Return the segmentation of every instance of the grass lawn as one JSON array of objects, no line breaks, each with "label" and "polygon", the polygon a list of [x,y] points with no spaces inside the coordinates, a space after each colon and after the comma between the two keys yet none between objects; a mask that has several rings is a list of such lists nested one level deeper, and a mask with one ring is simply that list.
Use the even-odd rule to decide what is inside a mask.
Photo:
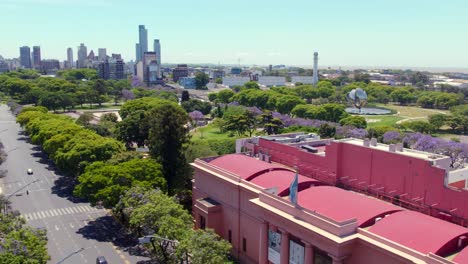
[{"label": "grass lawn", "polygon": [[382,104],[377,104],[375,105],[379,107],[388,108],[396,111],[399,113],[396,115],[406,118],[415,118],[417,117],[426,118],[430,115],[436,114],[438,113],[449,114],[449,111],[447,110],[432,109],[428,109],[412,106],[404,106],[389,104],[386,105]]},{"label": "grass lawn", "polygon": [[229,136],[229,133],[220,133],[218,128],[211,124],[208,124],[208,125],[204,127],[200,127],[195,130],[191,132],[192,138],[192,140],[203,139],[234,139],[239,138],[235,135],[232,137]]},{"label": "grass lawn", "polygon": [[369,128],[379,126],[395,126],[396,122],[400,120],[405,119],[403,118],[398,116],[392,115],[373,115],[371,116],[365,116],[367,123],[367,127]]}]

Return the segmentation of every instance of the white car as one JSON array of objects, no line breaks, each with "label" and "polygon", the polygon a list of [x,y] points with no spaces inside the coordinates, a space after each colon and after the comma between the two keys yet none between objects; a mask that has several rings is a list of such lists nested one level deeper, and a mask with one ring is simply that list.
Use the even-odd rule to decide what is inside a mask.
[{"label": "white car", "polygon": [[33,174],[33,170],[30,168],[27,169],[27,174],[32,175]]}]

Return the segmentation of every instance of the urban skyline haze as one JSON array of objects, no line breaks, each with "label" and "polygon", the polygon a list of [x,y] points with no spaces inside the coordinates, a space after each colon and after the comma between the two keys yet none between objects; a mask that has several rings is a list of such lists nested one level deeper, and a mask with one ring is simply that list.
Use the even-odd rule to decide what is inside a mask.
[{"label": "urban skyline haze", "polygon": [[120,53],[126,61],[135,60],[135,45],[138,41],[138,25],[145,25],[148,30],[148,40],[160,39],[164,50],[161,60],[167,63],[209,63],[236,64],[240,60],[240,64],[280,64],[312,66],[314,50],[321,54],[320,65],[353,66],[449,67],[456,68],[468,68],[468,38],[465,33],[468,23],[465,15],[468,10],[468,2],[460,0],[442,1],[438,0],[388,1],[357,0],[353,1],[338,0],[325,2],[321,1],[291,0],[286,5],[264,0],[251,1],[241,0],[234,2],[205,0],[196,2],[187,0],[173,2],[131,1],[81,0],[1,0],[0,7],[3,11],[0,20],[4,26],[0,30],[2,41],[0,45],[0,55],[6,58],[19,57],[19,46],[41,46],[41,57],[67,60],[67,47],[72,47],[75,54],[78,46],[83,43],[97,54],[98,48],[106,48],[108,53]]}]

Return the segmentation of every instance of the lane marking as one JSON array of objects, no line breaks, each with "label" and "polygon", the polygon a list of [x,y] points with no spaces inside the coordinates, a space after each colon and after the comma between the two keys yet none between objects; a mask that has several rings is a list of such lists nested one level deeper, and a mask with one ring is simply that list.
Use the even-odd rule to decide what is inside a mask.
[{"label": "lane marking", "polygon": [[58,226],[56,224],[55,226],[55,230],[58,231],[60,230]]}]

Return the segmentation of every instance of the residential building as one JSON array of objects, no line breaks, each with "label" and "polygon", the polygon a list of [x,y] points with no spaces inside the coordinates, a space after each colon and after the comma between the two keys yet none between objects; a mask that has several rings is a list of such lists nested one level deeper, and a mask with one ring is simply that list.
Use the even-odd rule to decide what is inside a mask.
[{"label": "residential building", "polygon": [[378,144],[375,139],[320,140],[315,134],[294,133],[285,135],[259,137],[237,140],[235,150],[239,153],[195,160],[192,164],[194,170],[192,195],[193,199],[192,213],[196,229],[210,228],[232,245],[232,254],[242,263],[308,264],[315,263],[325,264],[422,263],[441,264],[468,263],[468,219],[468,190],[452,188],[447,183],[452,173],[458,173],[449,169],[450,157],[406,149],[399,145]]},{"label": "residential building", "polygon": [[77,68],[82,68],[86,67],[87,63],[87,48],[82,42],[78,48],[78,55]]},{"label": "residential building", "polygon": [[58,70],[60,70],[60,64],[59,60],[53,59],[49,59],[45,60],[42,60],[40,64],[41,66],[41,68],[40,68],[42,72],[50,73],[55,72]]},{"label": "residential building", "polygon": [[218,69],[216,71],[215,69],[212,73],[212,79],[215,80],[219,78],[223,79],[222,78],[226,75],[225,74],[224,70]]},{"label": "residential building", "polygon": [[310,84],[314,84],[314,77],[312,76],[295,76],[291,77],[291,82],[294,83]]},{"label": "residential building", "polygon": [[125,64],[122,59],[120,55],[121,54],[112,54],[112,57],[108,58],[103,62],[99,63],[97,68],[98,76],[99,78],[104,79],[118,80],[125,79],[126,75],[124,70],[125,66]]},{"label": "residential building", "polygon": [[159,39],[155,39],[153,44],[154,52],[156,53],[157,57],[157,61],[160,66],[161,64],[161,48],[160,41]]},{"label": "residential building", "polygon": [[144,25],[139,25],[139,55],[137,51],[137,56],[136,60],[138,61],[142,60],[145,52],[148,52],[148,35],[147,30]]},{"label": "residential building", "polygon": [[179,85],[180,85],[185,89],[195,89],[196,87],[196,82],[195,77],[180,77],[178,81]]},{"label": "residential building", "polygon": [[240,75],[242,71],[242,68],[238,67],[235,67],[231,68],[231,74],[234,75]]},{"label": "residential building", "polygon": [[175,68],[173,69],[172,74],[173,80],[174,82],[178,82],[179,78],[186,77],[188,77],[189,73],[188,67],[187,64],[180,64]]},{"label": "residential building", "polygon": [[241,86],[250,81],[250,77],[232,76],[226,76],[222,78],[222,84],[229,87],[236,86]]},{"label": "residential building", "polygon": [[29,47],[27,46],[22,46],[24,47],[20,47],[20,61],[21,67],[28,69],[30,69],[32,68],[31,59],[31,55],[30,57],[31,52]]},{"label": "residential building", "polygon": [[157,62],[157,56],[155,52],[145,52],[143,56],[144,69],[145,73],[145,79],[144,77],[145,83],[149,86],[155,84],[157,84],[158,78],[159,66]]},{"label": "residential building", "polygon": [[34,69],[40,69],[41,67],[41,50],[39,46],[33,46],[32,57],[33,62],[32,64]]},{"label": "residential building", "polygon": [[4,58],[0,56],[0,73],[8,72],[9,71],[9,67],[8,63],[4,60]]},{"label": "residential building", "polygon": [[140,45],[141,44],[137,43],[135,45],[136,54],[136,58],[135,61],[137,62],[141,61],[141,50]]},{"label": "residential building", "polygon": [[67,49],[67,68],[75,68],[75,63],[73,59],[73,51],[71,47]]},{"label": "residential building", "polygon": [[98,59],[100,62],[104,62],[107,58],[107,56],[106,49],[104,48],[99,48],[98,51]]}]

